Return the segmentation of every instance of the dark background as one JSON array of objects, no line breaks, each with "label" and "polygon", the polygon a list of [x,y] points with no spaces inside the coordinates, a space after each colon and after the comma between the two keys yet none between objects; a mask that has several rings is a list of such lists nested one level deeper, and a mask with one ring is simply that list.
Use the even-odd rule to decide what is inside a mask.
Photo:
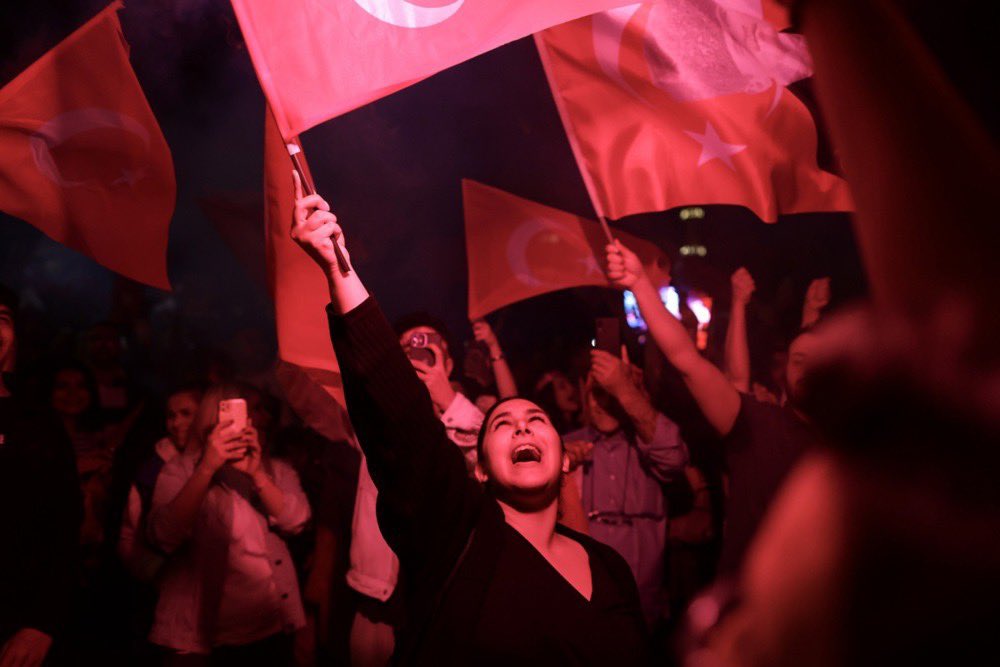
[{"label": "dark background", "polygon": [[[126,325],[143,319],[152,338],[169,334],[170,341],[157,346],[164,354],[225,347],[235,355],[274,351],[273,310],[263,282],[262,163],[263,99],[230,6],[226,0],[132,0],[120,14],[136,71],[173,152],[178,184],[178,206],[171,227],[168,265],[174,291],[167,293],[133,284],[50,240],[26,223],[0,213],[0,280],[22,293],[36,346],[68,344],[70,331],[109,318]],[[532,41],[526,38],[441,73],[396,94],[321,125],[302,137],[320,191],[330,200],[346,229],[356,267],[392,317],[423,308],[442,317],[459,337],[466,337],[466,272],[460,178],[472,178],[521,196],[588,217],[594,214],[564,134]],[[865,283],[846,214],[791,215],[769,226],[739,207],[706,207],[704,219],[683,221],[676,210],[624,219],[616,225],[658,243],[673,255],[675,283],[716,294],[716,323],[723,326],[730,272],[747,265],[757,282],[759,302],[751,336],[776,341],[794,329],[805,287],[813,277],[832,275],[835,305],[863,296]],[[986,2],[905,3],[955,82],[995,129],[995,77],[990,67],[996,40],[989,36]],[[620,296],[608,290],[579,289],[542,297],[510,307],[492,316],[511,357],[524,360],[553,354],[589,335],[593,316],[620,310]],[[88,0],[39,0],[4,4],[0,12],[0,86],[107,4]],[[706,258],[680,258],[677,248],[694,242],[708,249]],[[213,220],[205,212],[226,210],[226,221]],[[809,101],[808,85],[795,90]],[[829,163],[826,145],[820,159]]]}]

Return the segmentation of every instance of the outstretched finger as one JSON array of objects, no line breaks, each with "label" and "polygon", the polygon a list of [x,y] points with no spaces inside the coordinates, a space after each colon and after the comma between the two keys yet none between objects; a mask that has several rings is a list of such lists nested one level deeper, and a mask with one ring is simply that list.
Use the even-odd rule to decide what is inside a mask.
[{"label": "outstretched finger", "polygon": [[293,169],[292,171],[294,187],[294,196],[296,200],[301,200],[304,194],[301,179],[298,174],[297,170]]}]

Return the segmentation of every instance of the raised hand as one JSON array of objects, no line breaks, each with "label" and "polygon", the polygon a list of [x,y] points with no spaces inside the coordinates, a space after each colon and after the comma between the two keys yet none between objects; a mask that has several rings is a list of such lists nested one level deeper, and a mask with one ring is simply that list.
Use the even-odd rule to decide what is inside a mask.
[{"label": "raised hand", "polygon": [[591,350],[591,377],[602,387],[618,398],[625,392],[634,387],[630,366],[617,357],[602,350]]},{"label": "raised hand", "polygon": [[248,426],[240,435],[240,439],[244,447],[244,456],[232,464],[234,468],[238,469],[246,473],[252,477],[256,477],[259,471],[261,471],[260,465],[261,459],[261,448],[258,431],[252,425],[248,419]]},{"label": "raised hand", "polygon": [[435,353],[435,364],[429,364],[414,359],[410,359],[411,364],[416,372],[418,377],[425,385],[435,406],[439,411],[444,412],[455,398],[456,392],[452,387],[443,363],[443,352],[440,347],[431,343],[427,347]]},{"label": "raised hand", "polygon": [[208,435],[199,465],[214,473],[226,463],[232,461],[236,461],[244,457],[247,447],[244,438],[244,432],[232,429],[232,420],[218,423]]},{"label": "raised hand", "polygon": [[819,311],[826,307],[829,303],[831,293],[829,277],[824,277],[813,280],[810,284],[806,293],[804,307],[814,310]]},{"label": "raised hand", "polygon": [[337,218],[330,210],[329,204],[318,194],[304,196],[301,181],[297,173],[292,171],[295,184],[295,205],[291,235],[298,245],[327,272],[339,269],[334,243],[339,243],[346,259],[349,261],[349,256],[346,251],[342,229],[337,222]]},{"label": "raised hand", "polygon": [[588,441],[568,441],[564,443],[564,450],[569,462],[569,472],[592,459],[594,444]]},{"label": "raised hand", "polygon": [[501,351],[498,340],[489,323],[484,319],[479,319],[472,323],[473,336],[476,341],[485,344],[490,351],[492,356],[496,356]]},{"label": "raised hand", "polygon": [[616,239],[613,243],[606,245],[606,275],[611,285],[624,289],[632,289],[639,280],[646,277],[645,271],[640,260],[635,254]]},{"label": "raised hand", "polygon": [[732,299],[734,304],[744,305],[748,304],[755,289],[755,283],[749,271],[745,267],[741,267],[732,274],[731,279]]}]

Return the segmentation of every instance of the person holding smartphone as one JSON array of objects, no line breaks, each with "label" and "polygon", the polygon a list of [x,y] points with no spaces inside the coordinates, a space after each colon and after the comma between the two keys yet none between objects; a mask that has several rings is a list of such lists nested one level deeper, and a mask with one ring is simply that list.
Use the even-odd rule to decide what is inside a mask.
[{"label": "person holding smartphone", "polygon": [[294,564],[282,536],[301,532],[311,514],[308,502],[292,466],[266,456],[258,432],[247,418],[246,403],[235,387],[218,386],[207,391],[198,408],[184,451],[165,464],[156,482],[147,530],[151,543],[170,556],[163,569],[150,641],[165,649],[166,665],[205,664],[228,664],[281,666],[291,663],[291,633],[306,625]]},{"label": "person holding smartphone", "polygon": [[320,265],[328,279],[332,303],[328,308],[332,340],[342,372],[349,413],[379,495],[379,523],[384,536],[399,557],[401,571],[408,584],[406,600],[408,623],[396,647],[396,664],[519,664],[640,665],[649,663],[648,645],[635,583],[627,564],[612,548],[557,524],[558,498],[562,476],[569,464],[559,436],[545,412],[527,399],[513,398],[498,402],[486,416],[477,438],[476,480],[469,479],[461,453],[451,444],[426,392],[379,307],[353,269],[343,274],[336,255],[346,253],[342,232],[327,203],[316,194],[305,198],[296,176],[296,201],[292,238]]}]

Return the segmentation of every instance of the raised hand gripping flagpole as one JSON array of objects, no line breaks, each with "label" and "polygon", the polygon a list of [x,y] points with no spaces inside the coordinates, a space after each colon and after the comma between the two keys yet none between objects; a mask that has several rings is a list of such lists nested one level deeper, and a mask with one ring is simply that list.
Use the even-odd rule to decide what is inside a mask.
[{"label": "raised hand gripping flagpole", "polygon": [[[302,152],[302,148],[295,143],[286,143],[286,147],[292,162],[293,168],[298,175],[306,195],[311,195],[316,194],[315,188],[307,172],[303,167],[299,156]],[[344,255],[339,243],[334,240],[333,245],[336,255],[339,269],[342,275],[349,275],[352,269],[347,259]]]}]

